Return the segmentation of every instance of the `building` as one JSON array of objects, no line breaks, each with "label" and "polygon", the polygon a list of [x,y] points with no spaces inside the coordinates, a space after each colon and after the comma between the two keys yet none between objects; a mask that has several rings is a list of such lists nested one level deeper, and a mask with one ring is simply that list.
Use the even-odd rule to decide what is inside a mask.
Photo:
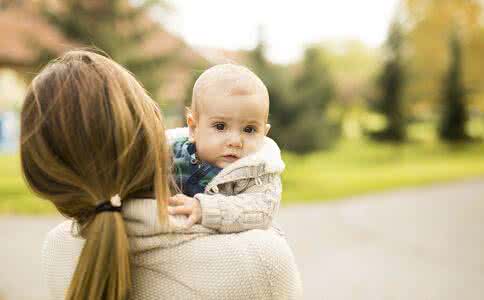
[{"label": "building", "polygon": [[[52,56],[58,56],[70,49],[85,46],[76,41],[66,38],[60,30],[50,23],[41,12],[41,5],[62,5],[60,1],[54,0],[34,1],[10,0],[0,0],[0,77],[3,69],[13,70],[18,78],[26,83],[40,70],[39,61],[43,61],[41,57],[47,53]],[[191,91],[189,85],[193,83],[194,75],[209,64],[207,60],[190,47],[180,38],[166,31],[154,20],[147,18],[142,21],[159,26],[158,30],[140,47],[148,55],[159,55],[176,53],[177,59],[168,64],[164,67],[159,90],[153,97],[157,99],[163,99],[161,105],[165,112],[168,127],[182,125],[184,101]],[[0,111],[5,111],[4,100],[0,94]],[[16,104],[17,109],[21,104]]]}]

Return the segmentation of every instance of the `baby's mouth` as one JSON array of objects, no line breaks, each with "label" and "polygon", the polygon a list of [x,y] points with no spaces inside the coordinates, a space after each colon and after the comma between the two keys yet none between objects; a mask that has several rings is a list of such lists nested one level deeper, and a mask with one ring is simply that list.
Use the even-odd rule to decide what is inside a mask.
[{"label": "baby's mouth", "polygon": [[235,155],[224,155],[223,157],[227,160],[231,161],[235,161],[235,160],[239,159],[239,157]]}]

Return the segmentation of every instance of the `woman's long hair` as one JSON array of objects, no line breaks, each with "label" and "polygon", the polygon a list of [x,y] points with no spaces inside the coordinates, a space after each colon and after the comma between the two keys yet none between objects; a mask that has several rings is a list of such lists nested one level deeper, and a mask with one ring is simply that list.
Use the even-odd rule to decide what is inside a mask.
[{"label": "woman's long hair", "polygon": [[31,189],[41,197],[50,200],[62,214],[79,224],[80,234],[86,240],[65,299],[126,299],[131,285],[127,235],[124,222],[119,212],[109,212],[95,213],[95,207],[117,194],[123,199],[128,199],[142,193],[152,193],[158,201],[160,221],[166,222],[166,200],[169,195],[170,156],[166,142],[162,117],[159,108],[129,72],[108,58],[92,52],[79,50],[69,52],[49,64],[33,80],[26,95],[21,114],[21,163],[24,176]]}]

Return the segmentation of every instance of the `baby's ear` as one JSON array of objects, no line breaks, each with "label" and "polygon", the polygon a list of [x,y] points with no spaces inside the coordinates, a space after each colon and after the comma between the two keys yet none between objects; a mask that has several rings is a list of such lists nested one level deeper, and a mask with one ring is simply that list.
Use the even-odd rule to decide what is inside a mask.
[{"label": "baby's ear", "polygon": [[271,125],[270,124],[266,124],[265,131],[265,135],[267,135],[271,127]]},{"label": "baby's ear", "polygon": [[197,126],[196,121],[191,111],[187,108],[186,111],[186,117],[187,125],[189,129],[189,138],[191,142],[194,142],[194,136],[196,129]]}]

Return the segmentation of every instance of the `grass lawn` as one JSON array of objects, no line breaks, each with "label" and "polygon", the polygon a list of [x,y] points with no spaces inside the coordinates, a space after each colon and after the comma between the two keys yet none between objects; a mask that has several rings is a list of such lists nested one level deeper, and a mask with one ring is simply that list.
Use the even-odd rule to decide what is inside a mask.
[{"label": "grass lawn", "polygon": [[17,155],[0,155],[0,214],[10,213],[29,214],[39,214],[55,212],[55,209],[48,201],[42,200],[32,195],[25,184],[21,174],[19,156]]},{"label": "grass lawn", "polygon": [[312,202],[328,200],[408,186],[418,186],[438,182],[442,182],[484,175],[484,144],[471,144],[454,146],[437,143],[416,143],[399,146],[388,144],[378,144],[362,141],[345,141],[333,150],[325,152],[321,152],[301,157],[290,154],[285,154],[286,170],[283,176],[283,203]]},{"label": "grass lawn", "polygon": [[[283,204],[333,200],[356,195],[407,186],[417,186],[431,183],[484,175],[484,144],[478,144],[455,146],[448,146],[437,143],[425,143],[406,144],[402,146],[384,145],[361,141],[344,141],[330,151],[320,152],[304,156],[298,156],[288,153],[283,154],[287,166],[283,176],[284,193],[283,198]],[[0,214],[16,213],[21,214],[36,214],[51,213],[55,211],[48,202],[37,198],[29,192],[22,179],[19,166],[19,160],[17,155],[0,155]]]}]

